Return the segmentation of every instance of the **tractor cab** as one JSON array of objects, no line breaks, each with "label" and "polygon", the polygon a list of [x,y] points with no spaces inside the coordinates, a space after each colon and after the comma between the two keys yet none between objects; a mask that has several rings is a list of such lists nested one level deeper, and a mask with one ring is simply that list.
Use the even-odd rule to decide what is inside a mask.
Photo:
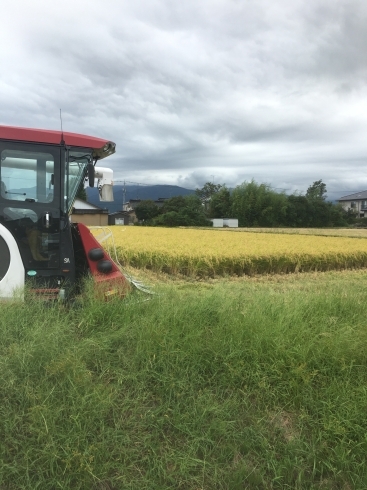
[{"label": "tractor cab", "polygon": [[98,186],[101,200],[113,200],[112,189],[112,173],[110,169],[95,167],[97,161],[115,152],[115,144],[107,140],[71,133],[0,126],[0,283],[0,297],[10,297],[15,289],[23,287],[27,281],[35,290],[52,291],[57,294],[67,286],[72,288],[81,272],[88,266],[77,226],[72,225],[69,218],[77,192],[88,178],[90,186],[94,186],[94,179],[98,178]]}]

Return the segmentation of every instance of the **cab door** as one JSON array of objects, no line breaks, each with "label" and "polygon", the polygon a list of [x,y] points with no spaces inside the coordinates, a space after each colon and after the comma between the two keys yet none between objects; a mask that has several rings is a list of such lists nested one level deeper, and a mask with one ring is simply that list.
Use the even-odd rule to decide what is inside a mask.
[{"label": "cab door", "polygon": [[60,206],[61,202],[60,191],[61,186],[60,177],[60,163],[61,147],[49,145],[29,144],[11,141],[0,141],[0,178],[1,182],[0,199],[0,222],[10,231],[17,243],[27,276],[51,276],[58,273],[60,266]]}]

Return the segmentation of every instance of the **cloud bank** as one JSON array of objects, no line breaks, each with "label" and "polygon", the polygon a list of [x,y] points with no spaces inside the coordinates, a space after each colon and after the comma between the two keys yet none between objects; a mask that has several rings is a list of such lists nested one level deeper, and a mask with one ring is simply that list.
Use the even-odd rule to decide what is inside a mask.
[{"label": "cloud bank", "polygon": [[66,0],[61,4],[19,0],[2,7],[2,28],[0,32],[0,64],[2,74],[0,84],[1,124],[59,129],[59,111],[62,107],[64,130],[105,137],[117,142],[117,154],[107,160],[115,173],[115,179],[147,183],[168,183],[197,188],[209,180],[233,186],[252,178],[288,192],[303,191],[315,180],[324,179],[331,198],[366,189],[367,121],[367,4],[361,0],[348,1],[342,0],[320,2],[313,0],[278,1],[203,0],[199,3],[188,0],[184,4],[165,0],[129,2],[125,0],[92,0],[88,3]]}]

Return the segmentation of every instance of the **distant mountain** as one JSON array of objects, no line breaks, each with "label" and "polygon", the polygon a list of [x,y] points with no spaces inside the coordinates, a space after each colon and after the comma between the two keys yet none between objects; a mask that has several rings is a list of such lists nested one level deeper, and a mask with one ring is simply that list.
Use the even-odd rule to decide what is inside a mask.
[{"label": "distant mountain", "polygon": [[183,196],[195,193],[195,190],[188,189],[172,185],[151,185],[153,186],[129,185],[125,185],[125,200],[124,197],[124,185],[113,185],[114,198],[114,202],[99,202],[98,188],[86,188],[87,197],[87,201],[92,204],[99,207],[108,209],[110,213],[122,210],[123,202],[127,202],[132,199],[151,200],[157,200],[160,198],[168,198],[176,196]]}]

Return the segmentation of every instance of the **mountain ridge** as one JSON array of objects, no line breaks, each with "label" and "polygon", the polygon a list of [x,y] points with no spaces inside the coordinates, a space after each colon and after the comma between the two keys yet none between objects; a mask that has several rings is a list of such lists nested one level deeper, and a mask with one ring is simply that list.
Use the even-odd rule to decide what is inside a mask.
[{"label": "mountain ridge", "polygon": [[175,185],[125,185],[114,185],[114,202],[103,202],[99,201],[98,189],[88,187],[86,188],[87,202],[101,208],[108,209],[110,213],[121,211],[123,203],[135,199],[147,200],[149,199],[154,201],[160,198],[168,198],[178,196],[183,196],[195,193],[195,190],[185,188]]}]

